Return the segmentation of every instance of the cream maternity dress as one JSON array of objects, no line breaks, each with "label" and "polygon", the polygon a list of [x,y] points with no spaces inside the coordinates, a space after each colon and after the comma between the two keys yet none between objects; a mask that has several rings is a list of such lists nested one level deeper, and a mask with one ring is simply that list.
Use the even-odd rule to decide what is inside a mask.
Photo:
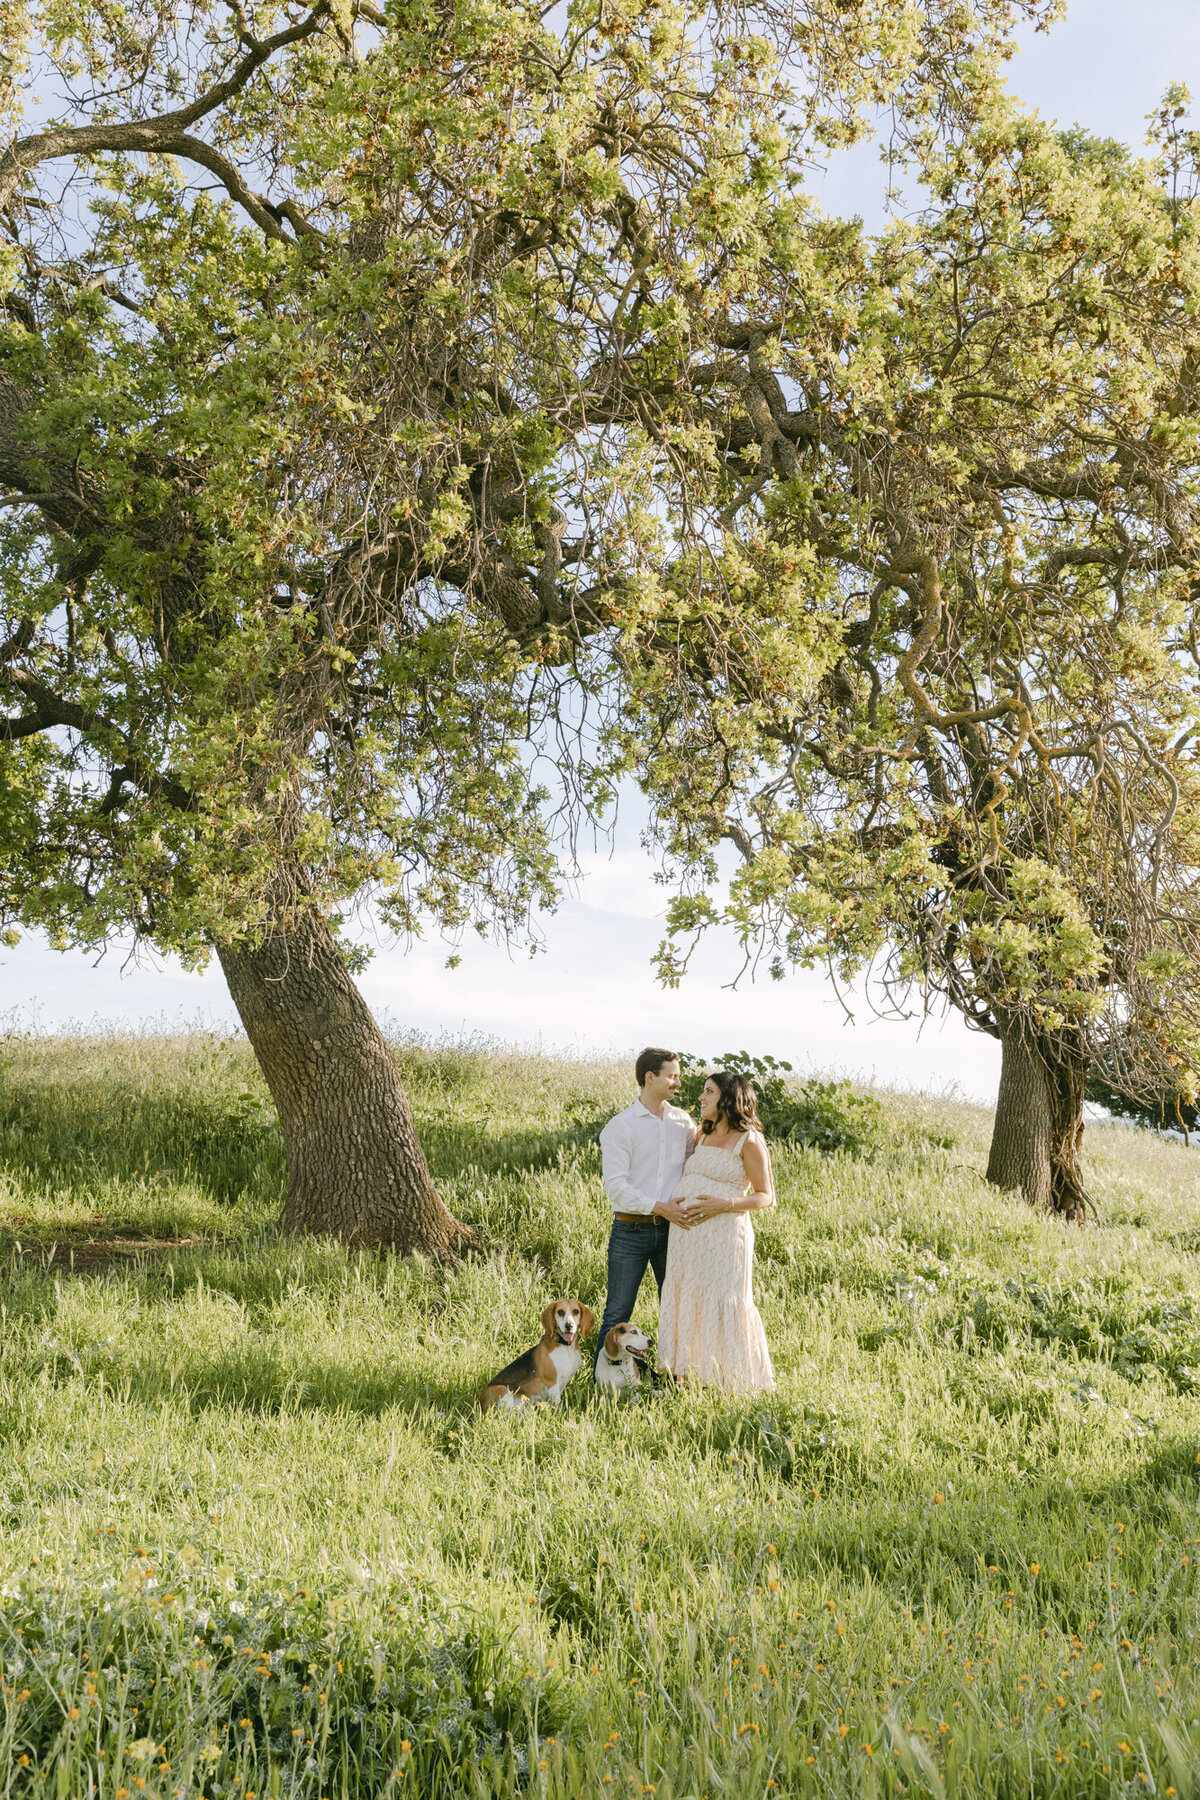
[{"label": "cream maternity dress", "polygon": [[[737,1391],[773,1390],[774,1374],[763,1325],[752,1294],[754,1232],[749,1212],[716,1215],[689,1229],[670,1225],[666,1276],[660,1303],[659,1363],[679,1377],[690,1373]],[[749,1139],[764,1143],[759,1133],[747,1133],[734,1142],[717,1148],[702,1138],[684,1168],[672,1198],[686,1201],[707,1194],[738,1199],[746,1193],[750,1183],[741,1157]]]}]

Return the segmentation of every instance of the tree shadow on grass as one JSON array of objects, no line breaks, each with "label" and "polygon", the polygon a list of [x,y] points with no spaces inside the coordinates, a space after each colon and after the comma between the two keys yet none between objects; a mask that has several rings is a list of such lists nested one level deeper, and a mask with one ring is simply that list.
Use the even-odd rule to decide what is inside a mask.
[{"label": "tree shadow on grass", "polygon": [[1173,1438],[1159,1444],[1145,1461],[1125,1471],[1115,1481],[1086,1489],[1085,1496],[1100,1518],[1138,1519],[1140,1523],[1158,1526],[1177,1524],[1182,1505],[1195,1516],[1200,1499],[1200,1453],[1195,1439]]},{"label": "tree shadow on grass", "polygon": [[352,1367],[323,1356],[306,1358],[302,1368],[279,1360],[266,1351],[225,1352],[206,1358],[199,1355],[168,1362],[160,1355],[132,1358],[98,1344],[76,1354],[59,1353],[54,1360],[60,1380],[82,1375],[137,1403],[156,1408],[168,1401],[197,1415],[227,1411],[270,1417],[319,1412],[375,1418],[395,1409],[421,1419],[425,1435],[441,1421],[459,1420],[472,1409],[487,1372],[475,1379],[459,1377],[431,1378],[425,1367]]},{"label": "tree shadow on grass", "polygon": [[[109,1184],[195,1185],[223,1207],[233,1206],[248,1193],[284,1197],[286,1167],[282,1137],[273,1109],[254,1095],[188,1089],[109,1091],[79,1095],[49,1084],[27,1082],[0,1102],[0,1170],[10,1171],[26,1191],[72,1196],[94,1206],[97,1188]],[[419,1133],[436,1180],[452,1181],[522,1176],[569,1164],[594,1155],[604,1117],[586,1110],[551,1128],[531,1127],[495,1132],[487,1115],[468,1120],[425,1111],[418,1102],[416,1114]],[[69,1228],[32,1215],[21,1219],[11,1237],[66,1237]],[[94,1214],[92,1223],[106,1227],[101,1236],[146,1235],[144,1221]]]},{"label": "tree shadow on grass", "polygon": [[[87,1345],[53,1345],[45,1351],[32,1350],[30,1375],[64,1384],[81,1380],[148,1408],[182,1406],[195,1415],[231,1410],[266,1417],[318,1412],[376,1417],[396,1408],[422,1420],[422,1432],[438,1434],[439,1421],[459,1423],[474,1410],[478,1393],[495,1365],[493,1359],[481,1360],[477,1370],[439,1374],[426,1352],[422,1362],[347,1362],[321,1353],[282,1358],[268,1346],[206,1351],[176,1344],[139,1351],[124,1343],[102,1339]],[[56,1284],[44,1266],[19,1272],[6,1291],[6,1315],[10,1330],[24,1322],[44,1325],[58,1307]],[[146,1270],[113,1262],[96,1271],[76,1267],[77,1274],[98,1273],[107,1278],[102,1285],[136,1283],[151,1306],[171,1306],[178,1282],[167,1285],[157,1269]],[[185,1284],[194,1273],[185,1266],[172,1272]],[[158,1290],[147,1290],[147,1272]],[[226,1292],[217,1282],[211,1290]]]},{"label": "tree shadow on grass", "polygon": [[[237,1118],[206,1136],[211,1119],[202,1108],[173,1146],[167,1142],[164,1121],[179,1120],[181,1101],[172,1096],[157,1127],[150,1129],[151,1102],[138,1107],[144,1132],[135,1146],[129,1134],[99,1135],[93,1128],[98,1121],[79,1116],[61,1130],[0,1128],[0,1169],[10,1169],[26,1187],[43,1188],[58,1204],[35,1212],[25,1207],[0,1218],[0,1265],[9,1255],[27,1266],[63,1273],[93,1274],[109,1268],[135,1269],[185,1250],[215,1249],[237,1241],[236,1231],[227,1239],[186,1225],[187,1206],[168,1207],[158,1231],[156,1184],[194,1183],[226,1207],[236,1203],[247,1189],[260,1194],[277,1188],[281,1210],[284,1174],[281,1147],[271,1143],[265,1154],[258,1125],[252,1130]],[[487,1122],[444,1120],[421,1121],[420,1131],[436,1181],[484,1188],[586,1160],[594,1151],[601,1121],[589,1121],[552,1130],[488,1131]],[[106,1183],[142,1183],[143,1206],[137,1192],[127,1195],[128,1207],[96,1208],[96,1188]],[[527,1249],[548,1259],[548,1250],[539,1237]],[[84,1206],[70,1204],[72,1194],[78,1194]],[[480,1219],[486,1234],[492,1222]]]},{"label": "tree shadow on grass", "polygon": [[284,1193],[284,1156],[282,1138],[272,1106],[253,1093],[185,1086],[154,1088],[120,1085],[82,1090],[61,1083],[28,1079],[11,1083],[0,1104],[0,1168],[11,1171],[26,1188],[54,1193],[90,1192],[105,1182],[129,1183],[157,1179],[198,1185],[221,1205],[233,1205],[247,1190]]},{"label": "tree shadow on grass", "polygon": [[501,1177],[536,1173],[595,1157],[597,1171],[599,1167],[598,1136],[606,1120],[605,1116],[590,1117],[554,1129],[532,1128],[502,1132],[489,1131],[487,1120],[424,1119],[417,1115],[418,1130],[435,1180],[470,1178],[474,1174]]},{"label": "tree shadow on grass", "polygon": [[[16,1266],[46,1273],[92,1275],[110,1270],[140,1271],[149,1265],[180,1254],[223,1248],[223,1241],[204,1234],[148,1236],[134,1223],[125,1224],[94,1214],[86,1219],[27,1221],[12,1217],[0,1231],[0,1261],[7,1255]],[[36,1239],[30,1241],[30,1226],[35,1227]]]}]

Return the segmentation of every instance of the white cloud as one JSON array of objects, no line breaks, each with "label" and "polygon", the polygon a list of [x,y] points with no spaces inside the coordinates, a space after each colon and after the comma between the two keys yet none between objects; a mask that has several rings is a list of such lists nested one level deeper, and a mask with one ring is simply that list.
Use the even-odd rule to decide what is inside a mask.
[{"label": "white cloud", "polygon": [[641,849],[617,848],[610,852],[600,851],[579,855],[580,879],[572,885],[579,902],[589,909],[614,915],[647,919],[661,919],[669,898],[669,891],[653,879],[653,866]]}]

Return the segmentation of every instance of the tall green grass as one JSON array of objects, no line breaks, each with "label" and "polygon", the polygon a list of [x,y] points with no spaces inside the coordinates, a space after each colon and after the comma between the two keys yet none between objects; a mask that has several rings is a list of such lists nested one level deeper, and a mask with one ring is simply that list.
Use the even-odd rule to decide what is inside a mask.
[{"label": "tall green grass", "polygon": [[[1200,1552],[1200,1162],[1184,1149],[1117,1126],[1089,1132],[1090,1171],[1104,1226],[1064,1230],[981,1181],[988,1118],[972,1108],[891,1097],[880,1147],[860,1160],[784,1148],[776,1157],[781,1203],[759,1228],[757,1291],[779,1372],[779,1393],[747,1404],[706,1390],[651,1394],[614,1407],[577,1379],[561,1409],[480,1417],[473,1398],[488,1374],[535,1337],[541,1305],[559,1291],[602,1300],[606,1219],[593,1131],[629,1090],[626,1070],[480,1050],[398,1047],[445,1198],[483,1232],[490,1254],[449,1273],[277,1235],[283,1154],[246,1047],[206,1038],[0,1042],[0,1241],[7,1263],[0,1320],[0,1780],[5,1794],[98,1797],[424,1795],[683,1796],[1200,1794],[1197,1562]],[[657,1325],[649,1283],[638,1319]]]}]

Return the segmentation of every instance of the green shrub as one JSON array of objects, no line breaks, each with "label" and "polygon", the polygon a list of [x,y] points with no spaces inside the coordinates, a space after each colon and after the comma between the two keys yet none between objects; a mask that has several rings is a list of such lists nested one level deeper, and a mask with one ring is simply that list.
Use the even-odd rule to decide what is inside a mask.
[{"label": "green shrub", "polygon": [[707,1076],[715,1068],[738,1073],[754,1087],[764,1131],[770,1139],[814,1146],[824,1152],[842,1151],[859,1156],[869,1153],[877,1145],[882,1114],[879,1102],[872,1096],[856,1093],[849,1081],[811,1079],[801,1084],[789,1080],[793,1065],[769,1056],[755,1057],[743,1051],[708,1059],[688,1054],[680,1055],[683,1080],[679,1102],[695,1115]]}]

